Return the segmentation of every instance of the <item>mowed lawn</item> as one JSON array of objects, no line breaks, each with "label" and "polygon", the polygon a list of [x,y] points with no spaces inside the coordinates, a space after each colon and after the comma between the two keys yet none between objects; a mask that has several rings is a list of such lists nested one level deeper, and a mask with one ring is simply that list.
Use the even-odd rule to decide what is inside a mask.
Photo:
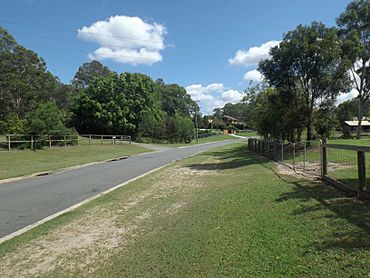
[{"label": "mowed lawn", "polygon": [[4,179],[14,177],[26,175],[39,172],[53,170],[76,165],[98,161],[102,161],[108,159],[128,155],[132,155],[144,152],[151,151],[141,146],[125,143],[115,145],[111,144],[101,145],[83,145],[71,147],[56,147],[51,149],[45,148],[41,150],[31,151],[33,150],[5,151],[0,151],[0,179]]},{"label": "mowed lawn", "polygon": [[0,245],[0,277],[14,276],[77,277],[83,276],[98,277],[255,277],[367,277],[370,270],[370,205],[342,195],[337,191],[317,182],[303,181],[271,162],[247,152],[245,144],[237,143],[180,161],[125,186],[88,204]]}]

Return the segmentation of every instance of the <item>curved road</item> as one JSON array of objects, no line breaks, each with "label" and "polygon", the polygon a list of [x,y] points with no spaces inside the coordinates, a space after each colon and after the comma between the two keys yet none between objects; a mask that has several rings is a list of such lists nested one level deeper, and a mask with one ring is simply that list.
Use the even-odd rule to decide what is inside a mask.
[{"label": "curved road", "polygon": [[164,149],[156,152],[137,155],[125,160],[101,163],[50,175],[41,177],[35,177],[18,181],[0,184],[0,238],[17,231],[42,219],[67,208],[115,186],[171,162],[209,149],[226,145],[240,140],[228,140],[226,141],[182,147],[178,148]]}]

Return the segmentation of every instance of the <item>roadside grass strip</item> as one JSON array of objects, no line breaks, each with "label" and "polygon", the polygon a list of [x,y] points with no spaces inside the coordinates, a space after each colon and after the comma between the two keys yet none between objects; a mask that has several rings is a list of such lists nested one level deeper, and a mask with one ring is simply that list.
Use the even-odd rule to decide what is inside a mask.
[{"label": "roadside grass strip", "polygon": [[82,276],[97,277],[173,277],[196,276],[219,277],[230,276],[235,277],[367,277],[370,271],[370,204],[342,195],[334,189],[318,182],[302,180],[287,170],[283,171],[272,162],[247,151],[245,143],[237,143],[216,149],[179,161],[116,190],[0,245],[0,277],[27,276],[60,277],[78,277]]},{"label": "roadside grass strip", "polygon": [[94,162],[103,161],[109,159],[153,151],[135,144],[113,144],[111,145],[84,145],[72,147],[62,147],[49,149],[45,149],[34,151],[28,150],[4,152],[0,152],[0,180],[32,174],[46,171],[50,171],[72,166]]}]

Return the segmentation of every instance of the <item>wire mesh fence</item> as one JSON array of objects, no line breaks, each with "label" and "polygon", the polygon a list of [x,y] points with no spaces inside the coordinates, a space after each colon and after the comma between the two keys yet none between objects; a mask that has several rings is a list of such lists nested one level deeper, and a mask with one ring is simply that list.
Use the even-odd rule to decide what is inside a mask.
[{"label": "wire mesh fence", "polygon": [[276,139],[271,140],[267,140],[254,138],[250,138],[248,143],[250,149],[261,153],[264,155],[293,169],[296,171],[299,171],[312,174],[313,175],[320,176],[321,170],[320,163],[320,142],[318,141],[303,142],[297,143],[289,142]]},{"label": "wire mesh fence", "polygon": [[360,146],[337,144],[332,144],[324,143],[322,146],[322,178],[330,182],[338,185],[343,189],[350,192],[356,192],[360,195],[370,197],[370,180],[367,176],[370,171],[370,163],[366,164],[366,160],[370,159],[370,147],[366,146]]},{"label": "wire mesh fence", "polygon": [[370,196],[370,179],[366,177],[370,170],[370,163],[366,164],[366,160],[370,160],[370,147],[348,145],[342,144],[331,144],[323,143],[318,140],[307,142],[302,142],[296,143],[283,141],[275,139],[271,140],[267,140],[255,138],[248,139],[248,149],[258,152],[268,157],[289,167],[295,171],[311,176],[316,176],[335,184],[349,192],[356,193],[360,195]]}]

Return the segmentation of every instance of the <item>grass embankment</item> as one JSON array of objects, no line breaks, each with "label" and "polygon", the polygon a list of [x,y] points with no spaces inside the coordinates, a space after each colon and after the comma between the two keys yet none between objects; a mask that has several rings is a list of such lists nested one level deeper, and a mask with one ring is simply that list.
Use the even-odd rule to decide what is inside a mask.
[{"label": "grass embankment", "polygon": [[0,245],[0,276],[28,276],[35,275],[48,276],[134,277],[199,276],[218,277],[222,276],[261,277],[366,277],[370,270],[369,256],[370,238],[370,206],[342,196],[335,190],[321,184],[298,180],[275,172],[273,163],[257,158],[247,152],[244,144],[235,144],[230,146],[208,152],[176,163],[171,166],[131,183],[72,212],[57,218],[27,233]]},{"label": "grass embankment", "polygon": [[124,143],[126,144],[106,145],[84,145],[72,147],[57,147],[49,149],[44,149],[35,151],[29,150],[16,151],[6,152],[7,151],[0,152],[0,179],[4,179],[14,177],[26,175],[39,172],[53,170],[76,165],[98,161],[101,161],[112,158],[127,155],[132,155],[144,152],[151,151],[138,145]]},{"label": "grass embankment", "polygon": [[168,147],[177,147],[193,145],[200,144],[215,142],[218,142],[228,140],[232,140],[239,139],[235,137],[230,135],[215,135],[213,136],[206,137],[202,138],[199,138],[199,140],[197,143],[195,139],[193,140],[189,143],[164,143],[156,144],[156,145]]},{"label": "grass embankment", "polygon": [[247,137],[256,137],[257,135],[258,134],[254,131],[251,131],[247,132],[238,132],[236,135]]}]

